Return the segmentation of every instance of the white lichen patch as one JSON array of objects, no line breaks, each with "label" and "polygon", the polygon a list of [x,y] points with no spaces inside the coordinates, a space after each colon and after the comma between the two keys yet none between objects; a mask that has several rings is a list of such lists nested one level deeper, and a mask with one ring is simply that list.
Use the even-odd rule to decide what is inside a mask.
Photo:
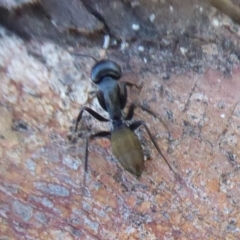
[{"label": "white lichen patch", "polygon": [[77,83],[73,85],[72,86],[72,92],[70,94],[70,99],[75,102],[79,103],[81,105],[85,104],[87,102],[90,89],[91,89],[91,86],[90,81],[82,81],[81,83]]},{"label": "white lichen patch", "polygon": [[80,166],[81,162],[76,159],[75,159],[70,156],[65,156],[67,157],[63,158],[63,164],[70,168],[70,169],[77,170],[78,170],[79,166]]},{"label": "white lichen patch", "polygon": [[26,47],[22,40],[16,37],[10,37],[5,35],[2,30],[2,37],[0,40],[0,46],[1,50],[0,55],[0,65],[5,69],[6,77],[12,81],[25,87],[25,90],[31,94],[37,94],[45,92],[48,87],[47,81],[48,77],[48,72],[45,66],[34,58],[28,54]]},{"label": "white lichen patch", "polygon": [[13,10],[17,8],[23,7],[25,5],[33,4],[39,1],[37,0],[19,0],[21,1],[17,0],[1,0],[0,2],[0,6],[8,9],[9,10]]},{"label": "white lichen patch", "polygon": [[153,22],[154,22],[154,21],[156,17],[156,15],[152,13],[149,17],[150,21]]},{"label": "white lichen patch", "polygon": [[18,137],[16,132],[12,130],[12,114],[5,108],[0,106],[0,113],[1,111],[0,118],[0,134],[1,138],[0,139],[0,143],[6,146],[14,145],[18,143]]},{"label": "white lichen patch", "polygon": [[132,24],[132,28],[134,31],[138,31],[140,28],[139,24],[134,24],[136,23]]},{"label": "white lichen patch", "polygon": [[208,98],[206,94],[202,93],[193,93],[191,97],[191,101],[195,101],[193,100],[198,101],[206,102],[207,103],[208,102]]}]

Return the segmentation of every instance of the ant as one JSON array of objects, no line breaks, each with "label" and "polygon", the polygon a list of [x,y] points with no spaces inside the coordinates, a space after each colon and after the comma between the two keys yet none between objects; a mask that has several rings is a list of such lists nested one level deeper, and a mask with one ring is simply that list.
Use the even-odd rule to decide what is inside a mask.
[{"label": "ant", "polygon": [[[127,101],[127,86],[131,87],[136,85],[129,82],[118,82],[122,75],[121,67],[116,62],[109,60],[102,60],[98,61],[94,58],[97,63],[92,67],[91,74],[91,79],[98,86],[97,97],[100,106],[109,113],[109,119],[105,118],[89,107],[83,107],[79,113],[76,121],[75,132],[77,132],[78,126],[81,120],[83,112],[87,112],[96,119],[102,122],[111,122],[112,126],[111,131],[103,131],[92,134],[86,139],[85,156],[85,160],[84,169],[86,174],[88,167],[88,148],[89,140],[96,138],[102,137],[110,139],[112,148],[113,155],[117,158],[120,164],[129,172],[137,177],[140,177],[143,171],[144,165],[144,156],[141,144],[137,136],[134,132],[137,128],[143,125],[155,147],[171,170],[176,175],[177,175],[161,151],[153,136],[144,121],[135,121],[129,125],[127,122],[133,118],[135,107],[140,107],[142,106],[132,103],[125,117],[122,112],[126,105]],[[87,55],[79,54],[75,53],[74,55],[88,56]]]}]

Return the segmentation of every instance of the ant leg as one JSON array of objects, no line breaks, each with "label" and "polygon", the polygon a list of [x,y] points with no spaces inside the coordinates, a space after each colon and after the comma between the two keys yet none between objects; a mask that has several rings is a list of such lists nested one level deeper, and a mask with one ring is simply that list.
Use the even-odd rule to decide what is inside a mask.
[{"label": "ant leg", "polygon": [[139,87],[141,91],[142,86],[139,86],[133,83],[129,82],[124,81],[126,82],[121,82],[119,83],[120,95],[120,101],[121,109],[124,109],[125,106],[127,101],[127,85],[128,87],[132,87],[134,86],[139,89]]},{"label": "ant leg", "polygon": [[106,111],[108,112],[105,102],[103,94],[101,91],[98,91],[96,95],[99,103],[102,108]]},{"label": "ant leg", "polygon": [[[125,120],[131,120],[134,114],[134,111],[136,107],[138,107],[142,109],[142,110],[147,112],[155,117],[159,118],[158,117],[151,109],[150,109],[138,103],[131,103],[131,106],[130,104],[128,112],[125,118]],[[164,128],[165,126],[163,122]],[[162,123],[161,119],[160,120]]]},{"label": "ant leg", "polygon": [[83,112],[86,111],[96,119],[103,122],[107,122],[110,120],[103,117],[99,114],[90,108],[88,107],[83,107],[79,113],[77,119],[77,121],[75,127],[75,132],[77,131],[78,125],[81,119]]},{"label": "ant leg", "polygon": [[179,175],[173,170],[173,169],[169,163],[167,159],[163,154],[158,145],[149,129],[144,121],[136,121],[132,123],[129,127],[133,132],[135,130],[142,125],[146,128],[145,129],[147,132],[151,140],[158,152],[163,158],[166,163],[172,172],[177,176]]},{"label": "ant leg", "polygon": [[133,86],[139,89],[140,88],[141,90],[142,86],[142,83],[140,86],[134,83],[129,82],[125,81],[124,82],[120,82],[122,83],[129,87],[133,87]]},{"label": "ant leg", "polygon": [[92,134],[86,139],[85,154],[85,158],[84,169],[86,173],[88,169],[87,170],[88,162],[88,146],[89,140],[92,140],[96,138],[109,138],[111,134],[109,131],[102,131],[94,134]]},{"label": "ant leg", "polygon": [[131,120],[134,114],[134,111],[136,107],[138,107],[144,111],[148,113],[154,117],[156,117],[162,124],[167,131],[169,131],[166,125],[163,121],[161,117],[160,117],[148,107],[143,105],[139,103],[132,103],[130,106],[127,114],[125,120]]},{"label": "ant leg", "polygon": [[120,105],[121,109],[125,109],[124,108],[127,102],[127,86],[126,82],[120,82],[119,85],[120,94],[119,95]]},{"label": "ant leg", "polygon": [[150,108],[139,103],[135,103],[135,106],[138,107],[144,111],[157,118],[159,118],[156,113],[153,112]]},{"label": "ant leg", "polygon": [[103,131],[93,134],[91,134],[86,140],[85,150],[84,167],[84,179],[83,183],[85,187],[86,178],[86,174],[88,170],[88,150],[89,140],[93,140],[93,139],[102,137],[105,138],[109,138],[111,134],[109,131]]},{"label": "ant leg", "polygon": [[131,120],[132,119],[134,114],[134,110],[136,107],[137,106],[133,103],[131,103],[131,105],[129,107],[128,111],[126,115],[125,120]]},{"label": "ant leg", "polygon": [[[131,103],[131,105],[130,106],[127,114],[125,120],[131,120],[134,114],[134,111],[136,107],[138,107],[142,109],[142,110],[147,112],[151,115],[157,118],[159,118],[151,109],[145,106],[138,103]],[[163,122],[164,128],[165,126]],[[162,123],[161,119],[160,120]]]}]

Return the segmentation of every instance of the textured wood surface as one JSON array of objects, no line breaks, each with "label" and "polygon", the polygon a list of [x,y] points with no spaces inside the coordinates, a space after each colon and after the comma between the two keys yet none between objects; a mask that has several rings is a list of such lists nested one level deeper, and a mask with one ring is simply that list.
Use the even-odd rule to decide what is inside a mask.
[{"label": "textured wood surface", "polygon": [[[210,15],[211,30],[203,36],[219,36],[219,38],[195,38],[191,40],[179,37],[177,46],[173,46],[170,37],[162,40],[162,46],[141,44],[137,41],[125,49],[108,49],[109,57],[117,62],[123,68],[123,79],[143,85],[141,92],[137,92],[134,88],[129,91],[129,100],[136,99],[152,109],[158,117],[154,117],[141,110],[136,110],[135,118],[146,121],[161,149],[176,172],[181,175],[181,179],[175,179],[173,174],[157,152],[143,129],[136,131],[146,152],[150,153],[150,160],[146,161],[142,176],[139,180],[121,168],[112,154],[110,142],[104,139],[98,139],[90,143],[89,154],[89,171],[84,189],[83,182],[83,170],[85,137],[90,131],[109,130],[109,123],[101,123],[85,114],[80,129],[82,133],[77,143],[71,143],[68,139],[80,108],[86,104],[105,116],[109,116],[100,108],[92,92],[96,89],[89,77],[94,61],[89,58],[76,58],[68,53],[68,46],[61,46],[48,39],[33,39],[26,41],[0,26],[0,214],[0,239],[168,239],[238,239],[240,227],[240,159],[239,137],[240,133],[240,79],[238,32],[239,27],[211,8]],[[78,45],[80,52],[94,54],[100,58],[107,55],[99,46]],[[218,39],[225,36],[231,39],[223,42]]]}]

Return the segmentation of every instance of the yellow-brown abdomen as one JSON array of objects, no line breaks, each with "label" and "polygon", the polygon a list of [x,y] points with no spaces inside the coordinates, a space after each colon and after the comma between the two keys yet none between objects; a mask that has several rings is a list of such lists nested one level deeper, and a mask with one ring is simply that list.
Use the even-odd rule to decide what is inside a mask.
[{"label": "yellow-brown abdomen", "polygon": [[139,177],[140,177],[143,170],[144,164],[144,157],[142,148],[138,138],[137,138],[136,134],[132,131],[125,125],[122,126],[115,129],[111,132],[111,141],[112,149],[113,153],[120,163],[126,170],[135,175]]}]

